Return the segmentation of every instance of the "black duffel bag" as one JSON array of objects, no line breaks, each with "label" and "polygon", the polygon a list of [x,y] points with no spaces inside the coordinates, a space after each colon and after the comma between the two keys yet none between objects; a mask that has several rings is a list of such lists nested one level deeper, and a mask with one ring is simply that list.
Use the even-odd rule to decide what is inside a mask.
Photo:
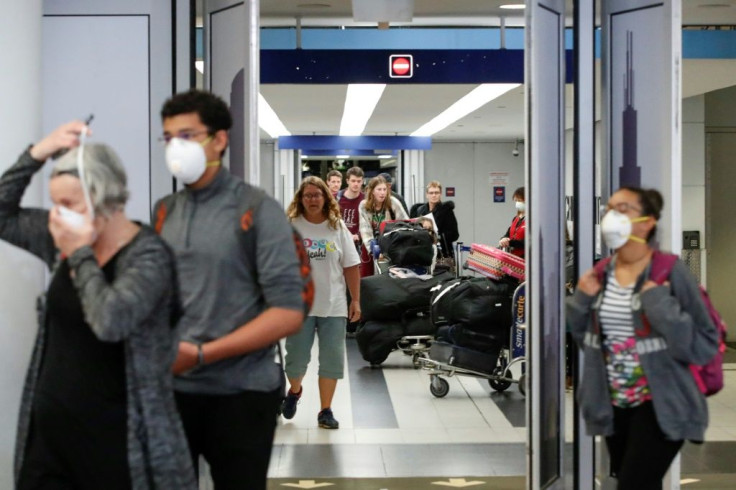
[{"label": "black duffel bag", "polygon": [[431,303],[431,313],[432,321],[438,326],[450,324],[461,324],[465,327],[476,332],[496,334],[510,328],[512,321],[511,303],[513,291],[508,283],[494,281],[488,278],[463,277],[445,282],[433,289]]},{"label": "black duffel bag", "polygon": [[406,222],[397,222],[395,223],[388,223],[378,240],[381,252],[394,265],[402,267],[415,266],[422,266],[427,267],[431,266],[434,255],[434,244],[430,233],[419,224]]},{"label": "black duffel bag", "polygon": [[430,279],[424,280],[416,278],[393,278],[388,274],[383,274],[365,277],[361,279],[361,294],[360,301],[363,321],[400,321],[405,313],[409,310],[428,309],[432,293],[431,289],[439,283],[453,277],[448,272],[437,275]]},{"label": "black duffel bag", "polygon": [[356,339],[359,350],[364,360],[372,364],[381,364],[396,347],[397,340],[404,336],[405,327],[400,321],[388,322],[368,321],[359,325],[356,334]]}]

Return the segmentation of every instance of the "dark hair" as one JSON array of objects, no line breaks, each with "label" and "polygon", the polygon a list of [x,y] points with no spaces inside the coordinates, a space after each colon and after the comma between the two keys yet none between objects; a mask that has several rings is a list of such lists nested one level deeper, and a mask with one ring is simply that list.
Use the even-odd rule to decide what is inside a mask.
[{"label": "dark hair", "polygon": [[[650,216],[659,221],[664,204],[663,197],[660,192],[654,189],[647,189],[625,186],[618,189],[623,190],[636,194],[640,205],[642,209],[642,216]],[[650,241],[654,236],[656,232],[656,225],[652,229],[646,239]]]},{"label": "dark hair", "polygon": [[161,118],[165,119],[183,114],[197,113],[203,124],[207,126],[210,134],[214,134],[216,131],[223,130],[228,131],[232,126],[232,117],[226,103],[219,97],[210,92],[194,89],[180,93],[174,95],[165,102],[161,110]]},{"label": "dark hair", "polygon": [[512,199],[515,198],[519,198],[525,201],[525,189],[523,186],[518,188],[513,192]]},{"label": "dark hair", "polygon": [[392,176],[388,173],[387,172],[383,172],[383,173],[378,174],[378,176],[383,178],[388,184],[392,184],[393,180]]},{"label": "dark hair", "polygon": [[364,178],[364,172],[361,168],[357,166],[353,166],[348,169],[346,173],[346,177],[348,178],[352,176],[355,176],[360,178]]},{"label": "dark hair", "polygon": [[326,181],[329,181],[332,177],[336,177],[335,176],[340,178],[342,183],[342,174],[340,171],[333,169],[328,172],[326,177]]}]

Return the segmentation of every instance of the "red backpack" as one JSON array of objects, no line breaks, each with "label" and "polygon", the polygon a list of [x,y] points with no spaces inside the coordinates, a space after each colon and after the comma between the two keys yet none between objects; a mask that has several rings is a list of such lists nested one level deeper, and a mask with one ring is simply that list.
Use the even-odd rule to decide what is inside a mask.
[{"label": "red backpack", "polygon": [[[704,287],[699,285],[701,297],[711,319],[718,331],[718,352],[709,362],[703,365],[690,364],[690,368],[697,386],[705,396],[710,396],[719,392],[724,387],[723,366],[723,359],[726,348],[726,325],[722,318],[713,305]],[[678,255],[655,251],[652,256],[650,271],[650,279],[660,285],[667,280],[675,263],[678,259]],[[608,257],[598,262],[595,267],[599,280],[603,281],[606,268],[612,258]],[[643,333],[638,331],[637,336],[647,336],[650,330],[649,321],[644,317],[645,328]]]}]

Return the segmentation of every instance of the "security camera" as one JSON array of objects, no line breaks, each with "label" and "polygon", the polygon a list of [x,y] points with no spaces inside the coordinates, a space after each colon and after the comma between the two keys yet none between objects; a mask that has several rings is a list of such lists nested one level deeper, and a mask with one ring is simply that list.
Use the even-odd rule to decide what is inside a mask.
[{"label": "security camera", "polygon": [[522,141],[518,139],[516,140],[515,141],[515,145],[512,151],[512,156],[517,157],[520,155],[519,146],[519,145],[521,142]]}]

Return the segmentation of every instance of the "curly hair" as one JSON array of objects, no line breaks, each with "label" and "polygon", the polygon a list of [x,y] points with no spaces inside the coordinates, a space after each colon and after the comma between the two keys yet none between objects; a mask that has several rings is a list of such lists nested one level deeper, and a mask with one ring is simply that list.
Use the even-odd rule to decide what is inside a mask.
[{"label": "curly hair", "polygon": [[318,188],[322,192],[324,200],[323,215],[328,221],[328,226],[333,229],[338,229],[341,218],[341,212],[338,204],[324,181],[318,177],[314,176],[309,176],[303,179],[292,201],[288,207],[286,213],[290,222],[305,214],[305,208],[302,201],[304,192],[307,185],[311,185]]},{"label": "curly hair", "polygon": [[385,184],[387,188],[387,192],[386,197],[379,211],[388,211],[393,214],[391,195],[391,188],[387,181],[382,176],[373,177],[368,184],[365,193],[365,204],[364,206],[366,210],[372,213],[376,211],[375,207],[376,203],[374,199],[373,192],[378,185]]}]

